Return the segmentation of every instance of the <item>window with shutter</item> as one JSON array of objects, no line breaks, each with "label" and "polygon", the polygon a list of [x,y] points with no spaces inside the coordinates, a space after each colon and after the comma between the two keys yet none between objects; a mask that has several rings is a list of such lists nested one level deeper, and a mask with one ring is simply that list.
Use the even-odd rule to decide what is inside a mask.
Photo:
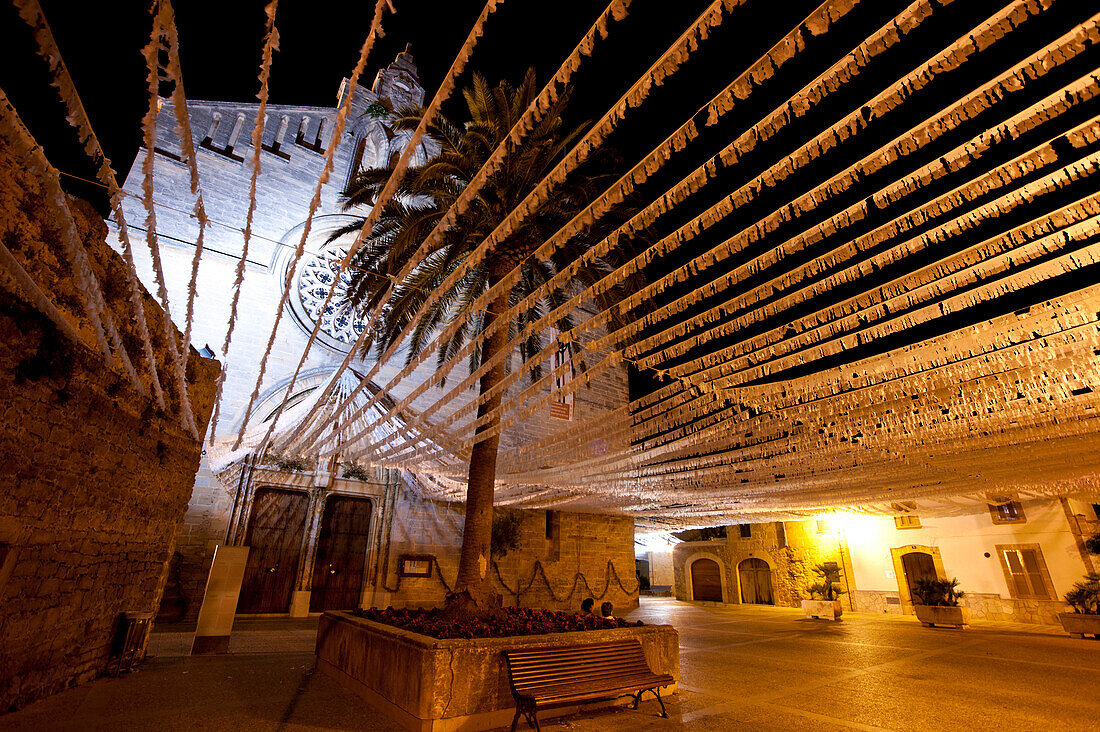
[{"label": "window with shutter", "polygon": [[1038,544],[1025,544],[1023,545],[997,545],[997,552],[1000,559],[1010,595],[1013,599],[1033,599],[1050,600],[1056,597],[1045,562]]},{"label": "window with shutter", "polygon": [[895,516],[894,519],[896,529],[900,530],[905,529],[918,529],[922,527],[919,516],[913,515],[903,515],[899,516]]},{"label": "window with shutter", "polygon": [[989,510],[994,524],[1017,523],[1026,523],[1026,517],[1019,502],[1010,500],[989,505]]}]

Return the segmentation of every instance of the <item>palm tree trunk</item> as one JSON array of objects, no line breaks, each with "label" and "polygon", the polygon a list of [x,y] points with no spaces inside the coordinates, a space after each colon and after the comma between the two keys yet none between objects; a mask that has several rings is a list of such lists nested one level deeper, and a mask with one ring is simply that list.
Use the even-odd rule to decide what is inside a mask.
[{"label": "palm tree trunk", "polygon": [[[455,593],[466,591],[481,611],[489,608],[484,607],[494,593],[489,582],[490,553],[496,468],[500,436],[497,434],[475,444],[471,453],[468,475],[464,531]],[[506,364],[502,360],[482,375],[479,386],[479,395],[485,394],[502,381],[506,374]],[[483,347],[482,362],[488,361],[507,345],[507,328],[501,328],[486,339]],[[506,291],[493,301],[485,317],[485,327],[489,328],[508,308],[508,292]],[[490,268],[489,279],[490,285],[499,281],[512,268],[502,256]],[[479,418],[497,409],[501,403],[501,394],[497,393],[479,406],[477,414]],[[477,428],[475,435],[495,429],[500,423],[499,413]]]}]

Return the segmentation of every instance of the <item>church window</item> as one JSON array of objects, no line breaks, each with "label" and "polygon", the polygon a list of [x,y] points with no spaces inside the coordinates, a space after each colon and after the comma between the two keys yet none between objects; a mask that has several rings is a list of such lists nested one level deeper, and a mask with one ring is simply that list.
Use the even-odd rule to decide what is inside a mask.
[{"label": "church window", "polygon": [[350,183],[362,168],[362,163],[366,146],[366,137],[360,137],[356,144],[348,176],[348,183]]},{"label": "church window", "polygon": [[328,119],[322,118],[319,122],[316,137],[314,144],[315,149],[321,150],[323,146],[323,138]]}]

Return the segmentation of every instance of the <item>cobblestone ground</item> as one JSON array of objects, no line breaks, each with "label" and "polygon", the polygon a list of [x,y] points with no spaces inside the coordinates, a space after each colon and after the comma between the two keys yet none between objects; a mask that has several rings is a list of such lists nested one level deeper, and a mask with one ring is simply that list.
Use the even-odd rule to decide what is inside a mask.
[{"label": "cobblestone ground", "polygon": [[[669,720],[659,718],[656,701],[644,701],[639,710],[603,710],[547,721],[543,729],[579,731],[698,730],[882,729],[899,730],[1100,730],[1100,642],[1073,639],[1048,626],[980,623],[965,631],[923,628],[913,618],[849,613],[839,622],[804,620],[799,611],[787,608],[702,606],[661,599],[648,599],[629,617],[675,625],[680,632],[682,677],[678,693],[668,701]],[[96,681],[0,718],[0,731],[49,730],[367,730],[378,732],[397,730],[326,676],[315,672],[311,644],[317,621],[240,620],[227,656],[194,658],[183,657],[187,635],[171,627],[155,634],[151,647],[154,655],[129,676]]]}]

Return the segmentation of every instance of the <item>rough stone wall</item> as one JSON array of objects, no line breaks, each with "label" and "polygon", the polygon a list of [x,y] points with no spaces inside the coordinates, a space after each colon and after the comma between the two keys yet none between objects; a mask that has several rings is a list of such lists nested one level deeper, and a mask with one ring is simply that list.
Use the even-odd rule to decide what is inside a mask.
[{"label": "rough stone wall", "polygon": [[[635,575],[633,519],[624,517],[551,511],[549,532],[547,511],[520,510],[519,545],[490,568],[490,575],[505,604],[558,609],[579,609],[580,602],[587,597],[612,603],[617,613],[624,613],[638,605],[638,583]],[[384,591],[375,596],[375,606],[428,607],[439,605],[456,578],[463,520],[463,504],[433,502],[404,497],[396,509],[390,543]],[[437,568],[430,578],[397,577],[402,554],[432,555]]]},{"label": "rough stone wall", "polygon": [[[202,445],[186,433],[175,418],[177,404],[166,363],[163,322],[158,304],[146,293],[144,308],[155,346],[169,409],[163,414],[118,370],[107,367],[99,353],[70,341],[28,303],[22,290],[0,269],[0,455],[0,543],[7,544],[0,581],[0,711],[12,709],[76,683],[91,679],[105,670],[121,611],[155,611],[160,598],[173,540],[188,501]],[[78,331],[90,341],[90,325],[84,318],[60,244],[58,219],[36,180],[11,153],[6,140],[0,139],[0,239]],[[149,386],[123,281],[123,263],[105,244],[106,227],[89,205],[72,199],[70,204],[98,278],[131,356]],[[217,364],[190,353],[187,382],[200,432],[210,415]]]},{"label": "rough stone wall", "polygon": [[[781,542],[777,523],[752,524],[750,537],[741,537],[738,526],[727,526],[727,538],[696,542],[686,542],[676,545],[673,550],[674,592],[678,599],[691,600],[687,578],[688,567],[695,556],[704,555],[718,558],[726,589],[726,600],[732,604],[741,603],[740,581],[738,567],[745,559],[754,558],[765,560],[771,570],[775,605],[798,606],[801,600],[809,596],[804,588],[817,580],[812,569],[817,563],[833,561],[843,568],[843,559],[835,534],[830,531],[819,532],[816,521],[798,522],[783,522],[784,536]],[[841,577],[846,587],[848,578],[845,572]]]}]

